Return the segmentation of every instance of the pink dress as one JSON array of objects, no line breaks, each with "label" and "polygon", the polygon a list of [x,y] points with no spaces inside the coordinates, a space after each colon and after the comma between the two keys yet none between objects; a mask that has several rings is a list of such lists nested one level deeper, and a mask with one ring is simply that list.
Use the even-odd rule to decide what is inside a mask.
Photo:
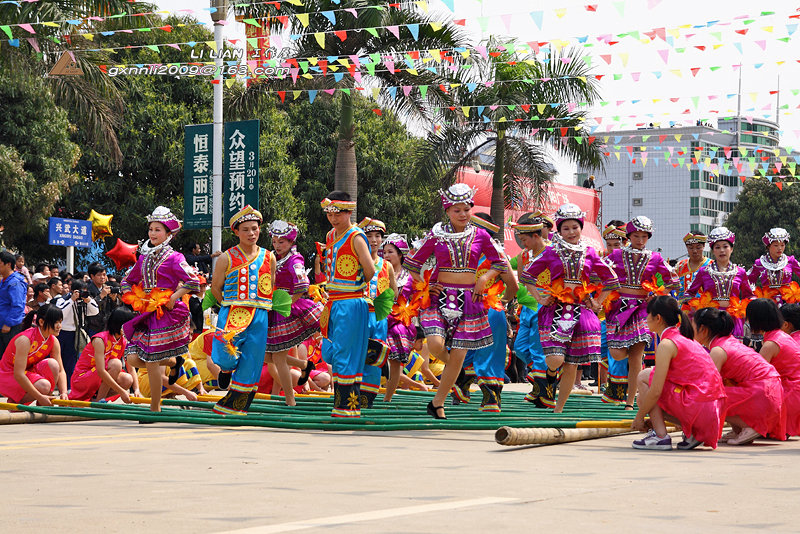
[{"label": "pink dress", "polygon": [[[670,363],[664,386],[657,404],[668,414],[678,419],[685,434],[703,442],[707,446],[715,448],[723,428],[726,409],[726,395],[721,376],[705,348],[700,344],[681,335],[676,327],[671,327],[664,330],[661,335],[661,340],[670,339],[677,347],[677,354]],[[651,383],[655,368],[650,377]]]},{"label": "pink dress", "polygon": [[789,335],[792,337],[799,345],[800,343],[800,330],[796,330]]},{"label": "pink dress", "polygon": [[56,342],[56,337],[52,335],[45,340],[38,327],[34,326],[19,333],[10,341],[0,361],[0,396],[5,396],[13,403],[19,403],[27,393],[15,378],[14,373],[14,365],[16,354],[16,340],[23,336],[28,338],[31,342],[26,365],[26,376],[33,384],[42,379],[50,381],[50,389],[52,393],[57,381],[50,368],[48,361],[51,352]]},{"label": "pink dress", "polygon": [[[731,297],[736,297],[742,300],[754,297],[746,271],[741,267],[731,263],[726,271],[718,271],[716,262],[712,262],[699,269],[691,285],[684,295],[683,300],[688,301],[699,293],[710,292],[714,300],[718,302],[720,309],[728,311]],[[731,310],[734,321],[733,335],[739,339],[743,338],[745,318],[743,314],[737,315]]]},{"label": "pink dress", "polygon": [[[85,347],[80,355],[73,373],[69,398],[73,400],[89,401],[97,392],[102,382],[101,378],[96,368],[95,351],[93,344],[89,343]],[[103,342],[105,366],[106,370],[111,360],[116,359],[122,360],[127,342],[122,334],[118,340],[108,331],[102,331],[91,338],[98,338]]]},{"label": "pink dress", "polygon": [[725,391],[728,397],[727,416],[739,416],[749,426],[762,435],[784,440],[786,435],[783,411],[783,391],[780,375],[775,368],[755,351],[741,343],[733,336],[715,338],[711,343],[711,348],[719,347],[727,353],[727,359],[720,371],[723,379],[733,381],[733,385],[725,385]]},{"label": "pink dress", "polygon": [[784,399],[783,407],[784,411],[786,432],[789,435],[800,435],[800,345],[788,334],[780,330],[773,330],[764,334],[764,341],[771,341],[777,344],[779,348],[779,352],[770,362],[780,375],[783,388]]}]

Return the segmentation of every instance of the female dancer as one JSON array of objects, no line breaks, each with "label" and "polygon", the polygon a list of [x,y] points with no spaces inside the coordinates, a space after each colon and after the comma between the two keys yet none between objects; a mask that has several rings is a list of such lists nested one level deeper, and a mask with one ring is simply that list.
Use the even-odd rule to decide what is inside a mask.
[{"label": "female dancer", "polygon": [[71,383],[70,399],[88,401],[94,399],[103,400],[112,389],[126,403],[130,403],[128,391],[135,383],[135,391],[139,391],[136,373],[129,367],[126,373],[123,355],[127,342],[122,333],[122,325],[133,318],[134,314],[126,308],[120,307],[111,312],[106,330],[94,335],[79,357]]},{"label": "female dancer", "polygon": [[[29,404],[35,400],[39,406],[52,406],[50,396],[57,384],[60,399],[67,400],[67,379],[60,355],[60,346],[56,337],[61,327],[62,313],[56,306],[44,305],[35,312],[30,312],[23,322],[25,329],[14,337],[8,344],[0,361],[0,396],[8,397],[9,402]],[[35,317],[36,324],[32,326]]]},{"label": "female dancer", "polygon": [[[397,388],[403,368],[408,361],[416,338],[416,327],[393,314],[388,317],[388,344],[391,350],[388,357],[389,367],[389,376],[386,386],[384,401],[389,402]],[[409,252],[409,247],[405,237],[394,233],[385,238],[383,248],[383,258],[390,263],[395,273],[396,285],[399,291],[397,299],[404,298],[407,304],[410,304],[413,291],[413,279],[410,274],[403,266],[403,259]]]},{"label": "female dancer", "polygon": [[741,306],[731,306],[733,299],[741,300],[753,297],[753,293],[747,277],[746,271],[738,265],[731,263],[730,259],[735,241],[735,234],[725,227],[717,227],[709,233],[709,241],[715,261],[699,270],[690,286],[683,296],[684,302],[692,299],[699,293],[708,293],[718,304],[720,309],[728,311],[734,319],[735,324],[733,334],[737,339],[742,339],[744,332],[744,311]]},{"label": "female dancer", "polygon": [[725,382],[725,390],[728,398],[726,420],[734,429],[719,440],[732,445],[742,445],[750,443],[759,437],[769,435],[781,440],[785,439],[784,421],[782,408],[783,400],[783,390],[779,373],[755,351],[740,342],[730,335],[734,325],[732,318],[727,312],[712,308],[702,308],[695,313],[694,320],[696,340],[710,349],[710,355]]},{"label": "female dancer", "polygon": [[774,301],[762,297],[749,303],[747,307],[747,319],[754,334],[763,334],[764,342],[759,352],[767,361],[771,363],[780,375],[783,388],[783,406],[786,425],[786,435],[800,435],[800,345],[788,334],[781,330],[784,321]]},{"label": "female dancer", "polygon": [[638,376],[639,386],[638,411],[632,425],[633,430],[646,431],[645,415],[649,415],[652,428],[644,438],[634,441],[632,447],[639,449],[672,450],[672,441],[666,430],[665,419],[680,423],[686,438],[676,446],[681,450],[693,449],[702,443],[713,448],[717,445],[724,423],[726,395],[721,376],[705,348],[693,339],[693,328],[687,315],[681,310],[677,300],[669,296],[658,296],[647,304],[647,324],[653,333],[660,336],[661,340],[656,350],[655,367],[642,370]]},{"label": "female dancer", "polygon": [[[449,219],[447,223],[437,223],[422,242],[419,249],[405,259],[404,264],[415,280],[422,281],[420,274],[424,263],[433,255],[437,260],[438,278],[431,288],[430,306],[419,311],[420,323],[426,335],[429,349],[432,355],[446,363],[436,395],[426,408],[429,414],[438,419],[446,418],[443,405],[461,370],[467,350],[485,348],[493,343],[487,313],[482,302],[483,292],[487,282],[506,269],[505,262],[493,244],[488,232],[469,223],[473,205],[474,190],[465,184],[456,184],[445,190],[440,190],[444,209]],[[490,261],[492,267],[476,281],[475,274],[482,254]]]},{"label": "female dancer", "polygon": [[[629,246],[612,251],[606,260],[613,268],[620,281],[620,298],[614,302],[606,318],[608,342],[611,358],[609,362],[609,382],[603,397],[606,402],[626,402],[625,409],[632,410],[636,394],[636,380],[642,369],[642,359],[646,345],[653,340],[647,326],[646,304],[651,294],[642,284],[654,284],[657,274],[661,275],[666,291],[679,288],[678,278],[658,252],[653,252],[645,248],[654,230],[651,219],[638,215],[626,225],[626,237],[631,242]],[[627,388],[627,399],[624,393]]]},{"label": "female dancer", "polygon": [[149,238],[140,248],[141,255],[121,283],[122,289],[128,301],[134,302],[134,310],[142,291],[146,292],[149,298],[155,298],[158,293],[170,294],[168,300],[155,311],[145,311],[123,325],[123,332],[128,342],[125,352],[129,362],[136,368],[145,367],[148,372],[151,395],[150,410],[159,413],[162,387],[160,366],[167,366],[171,368],[169,381],[172,385],[176,381],[191,339],[191,326],[189,309],[181,299],[186,294],[199,291],[199,280],[181,253],[174,251],[169,244],[181,227],[180,221],[167,207],[159,206],[147,217]]},{"label": "female dancer", "polygon": [[296,225],[280,220],[271,222],[269,229],[276,258],[275,289],[285,289],[292,297],[291,313],[287,318],[273,311],[268,312],[268,338],[266,346],[266,362],[269,366],[270,375],[277,378],[284,392],[285,402],[288,406],[296,406],[292,384],[290,364],[303,370],[298,382],[301,387],[306,383],[314,366],[313,362],[288,356],[289,350],[303,342],[319,330],[319,320],[322,313],[322,305],[302,296],[309,289],[309,281],[306,273],[303,256],[294,247],[298,234],[298,229]]},{"label": "female dancer", "polygon": [[749,280],[753,285],[762,287],[763,296],[774,299],[779,305],[784,301],[780,289],[791,284],[793,275],[800,277],[800,265],[794,256],[787,256],[784,252],[790,237],[789,233],[783,228],[773,228],[763,235],[762,241],[767,248],[766,253],[756,260],[748,275]]},{"label": "female dancer", "polygon": [[[553,405],[558,367],[563,367],[555,413],[561,413],[574,384],[578,366],[600,361],[600,325],[597,314],[609,292],[619,288],[618,279],[609,266],[605,264],[595,250],[581,243],[581,234],[585,215],[575,204],[564,204],[556,213],[556,227],[559,237],[540,254],[522,273],[520,282],[525,284],[540,305],[539,316],[540,337],[547,364],[545,392],[540,392],[540,400],[547,405]],[[536,289],[537,277],[547,269],[551,272],[550,295],[544,295]],[[585,287],[592,278],[599,278],[604,286],[596,300]]]}]

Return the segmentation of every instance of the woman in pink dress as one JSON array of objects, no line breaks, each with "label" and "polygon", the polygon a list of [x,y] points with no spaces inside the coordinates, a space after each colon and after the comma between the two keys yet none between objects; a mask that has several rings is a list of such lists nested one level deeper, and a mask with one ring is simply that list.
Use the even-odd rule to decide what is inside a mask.
[{"label": "woman in pink dress", "polygon": [[632,425],[633,430],[647,431],[645,416],[649,414],[652,428],[644,438],[633,442],[633,449],[672,450],[672,441],[666,430],[665,419],[680,424],[684,433],[684,440],[676,446],[681,450],[693,449],[702,443],[715,449],[724,424],[726,396],[721,376],[705,348],[693,339],[693,329],[687,315],[681,310],[677,300],[668,296],[659,296],[649,302],[647,308],[647,320],[649,329],[661,339],[656,351],[654,368],[642,370],[638,378],[638,411]]},{"label": "woman in pink dress", "polygon": [[35,323],[32,327],[34,312],[29,313],[23,324],[26,328],[9,342],[0,361],[0,396],[8,397],[9,402],[29,404],[35,400],[39,406],[52,406],[50,399],[55,386],[58,386],[61,399],[67,399],[67,377],[61,360],[59,343],[56,337],[60,331],[62,318],[62,311],[55,306],[44,305],[35,314]]},{"label": "woman in pink dress", "polygon": [[726,421],[733,427],[732,431],[722,437],[720,441],[733,445],[742,445],[747,444],[762,436],[768,436],[781,440],[785,439],[785,423],[783,415],[783,391],[780,375],[773,366],[752,349],[731,336],[734,324],[733,319],[727,312],[712,308],[702,308],[694,315],[695,339],[710,349],[710,356],[721,373],[728,398]]},{"label": "woman in pink dress", "polygon": [[137,372],[128,363],[127,372],[123,356],[127,342],[122,333],[122,325],[134,317],[134,313],[123,307],[114,310],[109,317],[107,329],[92,336],[91,342],[86,345],[79,357],[72,378],[70,396],[71,400],[91,401],[93,399],[102,400],[113,391],[126,403],[130,403],[129,389],[133,386],[135,391],[139,392]]},{"label": "woman in pink dress", "polygon": [[786,433],[790,435],[800,435],[800,345],[788,334],[781,329],[784,322],[775,302],[771,299],[762,298],[749,302],[746,313],[748,321],[754,334],[763,334],[764,340],[760,353],[766,361],[770,362],[781,376],[784,398],[783,407],[785,419]]},{"label": "woman in pink dress", "polygon": [[800,344],[800,304],[784,304],[780,309],[784,322],[781,329],[790,335],[794,340]]}]

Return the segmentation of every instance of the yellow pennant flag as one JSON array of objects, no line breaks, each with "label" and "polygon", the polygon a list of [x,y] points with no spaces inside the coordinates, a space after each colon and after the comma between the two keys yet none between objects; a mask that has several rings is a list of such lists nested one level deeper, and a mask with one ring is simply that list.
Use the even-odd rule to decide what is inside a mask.
[{"label": "yellow pennant flag", "polygon": [[441,62],[441,50],[437,49],[428,49],[429,54],[433,57],[433,59],[437,61],[437,62]]},{"label": "yellow pennant flag", "polygon": [[314,36],[319,46],[324,49],[325,47],[325,33],[321,32],[316,32],[315,31]]},{"label": "yellow pennant flag", "polygon": [[88,34],[82,34],[83,37],[88,40],[93,41],[94,35],[92,34],[86,33]]},{"label": "yellow pennant flag", "polygon": [[434,32],[437,32],[442,29],[443,25],[437,22],[430,22],[429,24],[431,28],[432,28]]},{"label": "yellow pennant flag", "polygon": [[375,87],[370,91],[372,91],[372,95],[374,99],[377,99],[380,93],[380,89],[379,87]]},{"label": "yellow pennant flag", "polygon": [[544,112],[544,111],[547,105],[545,104],[537,104],[537,109],[540,115],[541,114]]},{"label": "yellow pennant flag", "polygon": [[469,117],[469,113],[470,107],[468,106],[462,106],[462,108],[461,108],[463,113],[467,118]]},{"label": "yellow pennant flag", "polygon": [[416,76],[418,75],[418,71],[415,69],[408,69],[405,71],[414,76]]},{"label": "yellow pennant flag", "polygon": [[615,155],[618,161],[620,158],[620,153],[618,152],[614,152]]},{"label": "yellow pennant flag", "polygon": [[291,92],[293,93],[293,99],[296,100],[301,95],[302,91],[296,90]]},{"label": "yellow pennant flag", "polygon": [[558,8],[554,10],[555,13],[558,18],[562,18],[566,15],[567,9],[565,8]]},{"label": "yellow pennant flag", "polygon": [[680,70],[678,69],[673,69],[669,71],[674,75],[680,78],[682,77],[682,74]]},{"label": "yellow pennant flag", "polygon": [[308,26],[309,22],[309,14],[307,13],[299,13],[297,14],[296,15],[297,19],[299,20],[304,28]]},{"label": "yellow pennant flag", "polygon": [[428,12],[428,3],[425,1],[419,0],[421,1],[416,1],[415,4],[416,5],[426,13]]},{"label": "yellow pennant flag", "polygon": [[205,44],[212,48],[215,52],[218,50],[217,47],[216,42],[212,40],[213,41],[206,41]]},{"label": "yellow pennant flag", "polygon": [[624,67],[627,67],[628,62],[629,58],[629,53],[625,52],[620,52],[619,55],[620,58]]}]

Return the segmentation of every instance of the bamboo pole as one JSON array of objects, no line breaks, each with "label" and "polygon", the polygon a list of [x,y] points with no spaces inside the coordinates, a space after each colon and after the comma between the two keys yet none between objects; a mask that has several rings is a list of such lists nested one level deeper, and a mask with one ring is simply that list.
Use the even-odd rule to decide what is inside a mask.
[{"label": "bamboo pole", "polygon": [[504,426],[498,429],[495,434],[495,440],[499,445],[513,446],[542,444],[558,444],[606,437],[629,433],[631,432],[629,422],[625,428],[557,428],[516,428]]}]

